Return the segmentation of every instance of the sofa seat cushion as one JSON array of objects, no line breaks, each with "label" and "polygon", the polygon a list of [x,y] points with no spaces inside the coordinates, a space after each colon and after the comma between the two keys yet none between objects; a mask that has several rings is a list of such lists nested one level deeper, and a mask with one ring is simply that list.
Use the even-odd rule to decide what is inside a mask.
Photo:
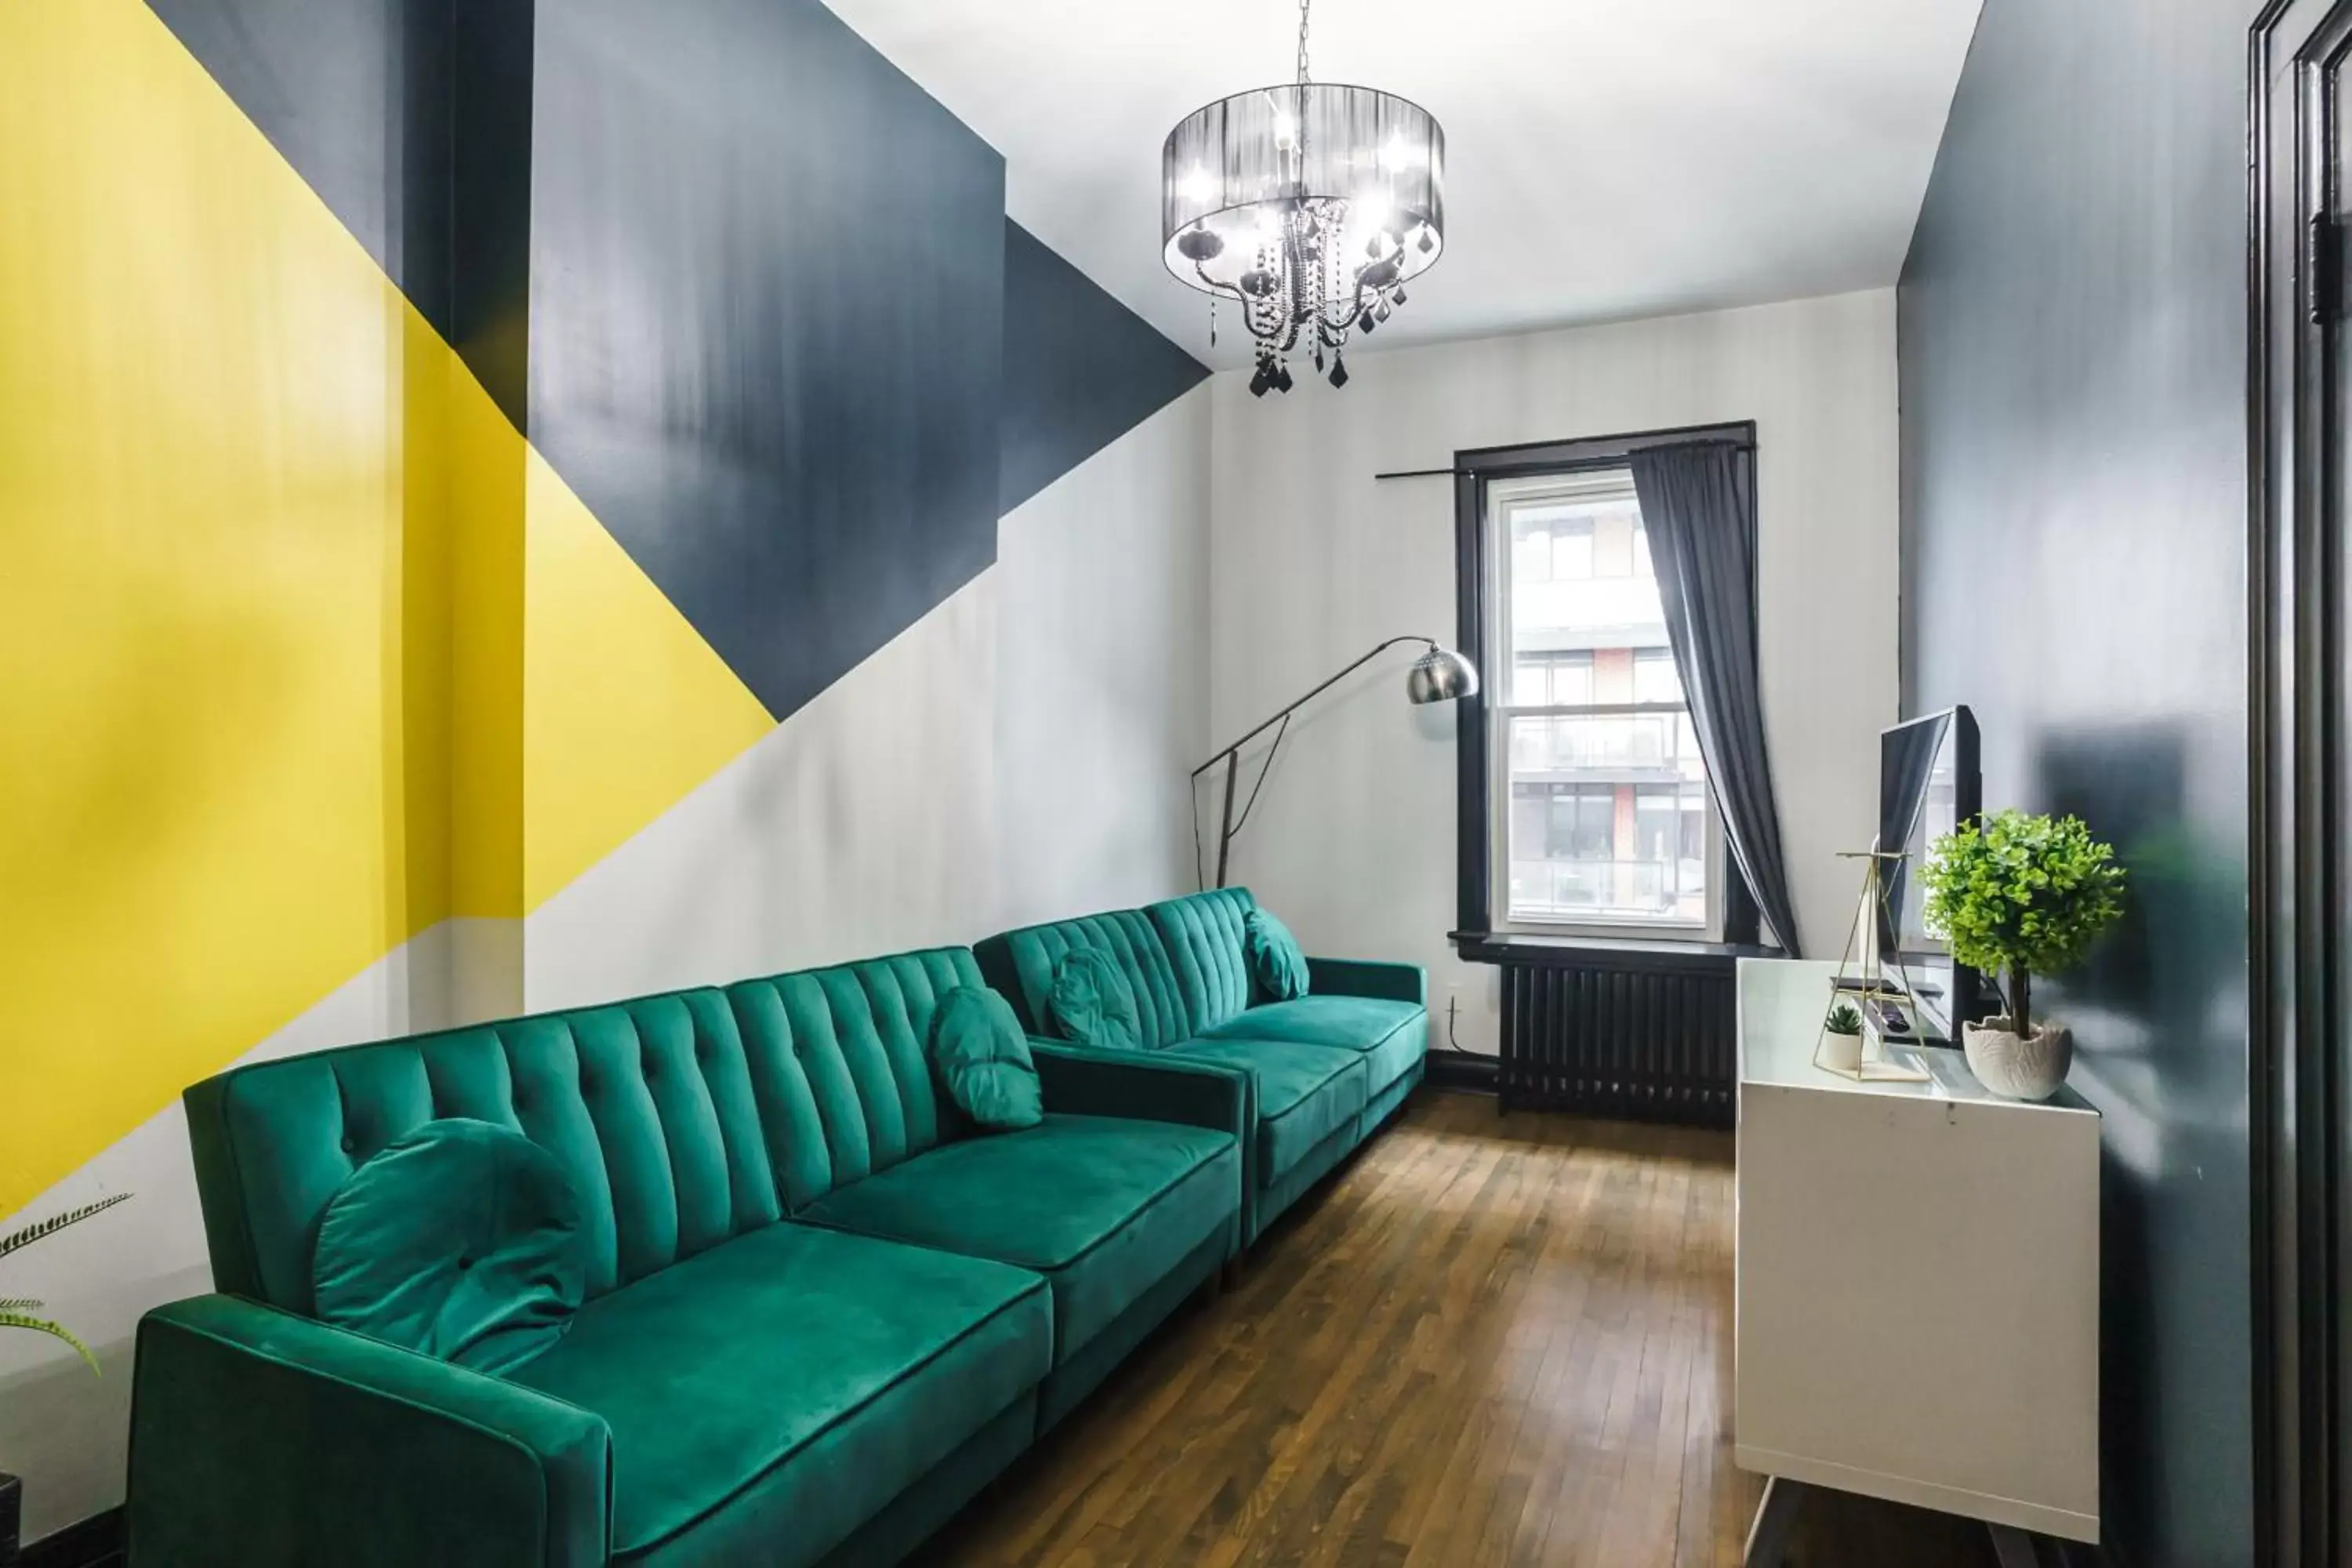
[{"label": "sofa seat cushion", "polygon": [[830,1194],[798,1216],[803,1220],[1015,1265],[1046,1275],[1053,1289],[1056,1365],[1082,1347],[1220,1228],[1236,1224],[1241,1194],[1240,1154],[1231,1133],[1146,1121],[1048,1113],[1037,1128],[955,1142]]},{"label": "sofa seat cushion", "polygon": [[1203,1037],[1171,1047],[1171,1052],[1191,1058],[1231,1064],[1247,1069],[1255,1085],[1258,1117],[1258,1169],[1255,1178],[1261,1188],[1287,1171],[1332,1132],[1351,1123],[1369,1100],[1368,1077],[1360,1053],[1343,1047],[1274,1040]]},{"label": "sofa seat cushion", "polygon": [[1033,1274],[993,1263],[785,1222],[750,1233],[591,1302],[575,1314],[565,1338],[510,1377],[604,1417],[613,1436],[614,1557],[625,1562],[651,1554],[730,1560],[728,1543],[761,1536],[790,1546],[777,1563],[813,1563],[1047,1375],[1051,1366],[1052,1322],[1046,1287]]},{"label": "sofa seat cushion", "polygon": [[1274,1040],[1346,1048],[1363,1055],[1368,1071],[1368,1093],[1375,1097],[1410,1071],[1426,1052],[1428,1015],[1421,1004],[1328,994],[1253,1006],[1204,1033],[1204,1038]]}]

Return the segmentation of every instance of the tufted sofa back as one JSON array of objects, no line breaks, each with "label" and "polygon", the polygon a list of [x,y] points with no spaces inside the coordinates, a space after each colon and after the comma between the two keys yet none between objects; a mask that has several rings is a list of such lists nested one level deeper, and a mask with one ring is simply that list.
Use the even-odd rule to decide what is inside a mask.
[{"label": "tufted sofa back", "polygon": [[600,1295],[778,1218],[828,1191],[962,1132],[940,1113],[925,1048],[940,992],[982,981],[968,950],[948,949],[534,1016],[254,1064],[194,1085],[184,1097],[216,1286],[307,1314],[316,1231],[329,1202],[359,1164],[424,1122],[452,1116],[483,1120],[519,1131],[558,1156],[586,1204],[593,1241],[589,1291]]},{"label": "tufted sofa back", "polygon": [[1205,891],[1152,904],[1145,911],[1163,941],[1194,1031],[1205,1032],[1240,1014],[1251,1005],[1252,986],[1244,949],[1244,920],[1255,901],[1247,889],[1228,888]]},{"label": "tufted sofa back", "polygon": [[752,1079],[783,1200],[792,1210],[805,1206],[833,1189],[889,1168],[970,1129],[936,1089],[928,1049],[931,1025],[946,991],[983,984],[971,951],[953,947],[735,984],[725,991],[752,1066]]},{"label": "tufted sofa back", "polygon": [[184,1097],[216,1286],[305,1313],[313,1309],[310,1270],[317,1229],[329,1202],[359,1164],[423,1123],[450,1116],[478,1119],[519,1131],[558,1156],[586,1205],[593,1243],[588,1288],[600,1294],[779,1216],[780,1206],[742,1046],[725,997],[700,989],[254,1064],[193,1086]]},{"label": "tufted sofa back", "polygon": [[1143,910],[1128,910],[1023,928],[986,939],[974,951],[989,984],[1010,999],[1026,1029],[1047,1037],[1060,1037],[1047,1005],[1057,965],[1069,952],[1087,947],[1106,953],[1118,964],[1135,994],[1144,1046],[1156,1048],[1181,1042],[1195,1033],[1180,994],[1176,972],[1156,929]]}]

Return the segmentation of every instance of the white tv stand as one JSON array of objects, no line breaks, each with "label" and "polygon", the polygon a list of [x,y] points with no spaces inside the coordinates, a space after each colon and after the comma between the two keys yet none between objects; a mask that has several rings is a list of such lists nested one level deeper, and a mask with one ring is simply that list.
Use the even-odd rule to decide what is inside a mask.
[{"label": "white tv stand", "polygon": [[1826,1487],[1975,1518],[1990,1525],[2004,1567],[2035,1562],[2026,1531],[2094,1543],[2098,1540],[2099,1114],[2068,1089],[2042,1105],[1996,1098],[1976,1084],[1956,1049],[1918,1051],[1936,1076],[1930,1083],[1857,1082],[1811,1066],[1834,963],[1749,958],[1739,963],[1734,1462],[1769,1479],[1748,1545],[1748,1568],[1778,1568],[1805,1488]]}]

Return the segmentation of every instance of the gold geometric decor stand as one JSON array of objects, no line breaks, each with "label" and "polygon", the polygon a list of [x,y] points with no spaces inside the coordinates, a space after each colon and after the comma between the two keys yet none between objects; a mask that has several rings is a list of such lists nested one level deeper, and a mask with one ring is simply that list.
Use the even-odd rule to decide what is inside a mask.
[{"label": "gold geometric decor stand", "polygon": [[[1885,867],[1900,864],[1908,857],[1905,851],[1874,850],[1841,853],[1840,858],[1864,861],[1863,890],[1835,976],[1816,1045],[1814,1066],[1858,1082],[1927,1082],[1931,1077],[1925,1069],[1889,1058],[1873,1005],[1882,1000],[1895,1002],[1914,1016],[1916,1005],[1906,982],[1891,979],[1885,971],[1879,948],[1879,923],[1875,914],[1881,903]],[[1863,1017],[1862,1043],[1857,1060],[1849,1066],[1831,1053],[1829,1016],[1841,1004],[1857,1007]]]}]

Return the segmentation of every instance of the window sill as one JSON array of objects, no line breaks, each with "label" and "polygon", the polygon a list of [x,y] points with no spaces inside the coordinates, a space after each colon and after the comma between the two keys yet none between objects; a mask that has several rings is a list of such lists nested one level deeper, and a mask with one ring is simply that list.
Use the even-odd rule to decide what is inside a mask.
[{"label": "window sill", "polygon": [[1456,931],[1447,933],[1464,962],[1525,966],[1626,969],[1716,969],[1745,957],[1773,958],[1787,956],[1779,947],[1665,938],[1651,939]]}]

